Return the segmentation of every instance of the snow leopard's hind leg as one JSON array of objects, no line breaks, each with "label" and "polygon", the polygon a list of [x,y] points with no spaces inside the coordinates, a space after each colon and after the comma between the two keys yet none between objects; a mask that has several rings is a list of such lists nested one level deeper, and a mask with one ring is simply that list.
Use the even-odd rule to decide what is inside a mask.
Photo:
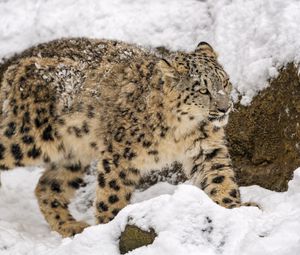
[{"label": "snow leopard's hind leg", "polygon": [[77,162],[72,164],[68,163],[62,164],[58,166],[53,165],[49,167],[41,177],[35,191],[41,211],[52,230],[59,232],[64,237],[72,236],[83,231],[83,229],[89,226],[88,223],[76,221],[69,211],[68,206],[76,190],[86,185],[83,178],[85,173],[89,166],[82,166],[80,162]]}]

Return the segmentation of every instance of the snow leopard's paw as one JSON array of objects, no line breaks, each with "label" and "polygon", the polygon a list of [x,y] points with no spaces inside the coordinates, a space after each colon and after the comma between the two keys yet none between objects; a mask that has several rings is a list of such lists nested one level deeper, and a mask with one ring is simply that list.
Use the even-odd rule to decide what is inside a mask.
[{"label": "snow leopard's paw", "polygon": [[70,223],[67,223],[63,225],[62,226],[59,230],[56,230],[64,237],[71,237],[82,232],[85,228],[89,227],[90,226],[86,223],[84,222],[74,222]]}]

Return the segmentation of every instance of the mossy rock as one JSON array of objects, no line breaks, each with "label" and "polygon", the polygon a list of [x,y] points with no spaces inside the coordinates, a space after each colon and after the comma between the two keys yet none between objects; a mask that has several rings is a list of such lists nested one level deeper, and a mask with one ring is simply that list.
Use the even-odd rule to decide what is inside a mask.
[{"label": "mossy rock", "polygon": [[287,190],[287,183],[292,178],[293,172],[296,168],[300,166],[300,80],[298,74],[298,68],[293,64],[289,64],[279,72],[278,77],[270,81],[270,86],[254,97],[250,105],[246,107],[239,104],[235,105],[236,111],[231,113],[229,122],[226,128],[226,133],[229,144],[230,152],[233,163],[237,176],[238,181],[241,186],[246,186],[255,184],[271,190],[279,191],[283,191]]},{"label": "mossy rock", "polygon": [[133,225],[127,225],[124,230],[121,234],[119,243],[119,247],[121,254],[124,254],[140,247],[152,244],[157,235],[153,229],[150,229],[150,231],[145,231]]}]

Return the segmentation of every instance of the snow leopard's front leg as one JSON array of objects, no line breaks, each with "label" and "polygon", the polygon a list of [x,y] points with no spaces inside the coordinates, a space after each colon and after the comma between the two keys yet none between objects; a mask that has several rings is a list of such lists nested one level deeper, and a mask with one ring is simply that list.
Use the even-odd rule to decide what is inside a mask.
[{"label": "snow leopard's front leg", "polygon": [[98,223],[106,223],[113,219],[118,213],[122,209],[129,203],[133,191],[134,191],[140,180],[140,173],[139,169],[134,168],[131,166],[131,162],[136,154],[131,147],[122,147],[115,143],[111,148],[105,151],[98,163],[97,168],[98,173],[95,204],[96,214],[96,219]]},{"label": "snow leopard's front leg", "polygon": [[[186,169],[187,174],[194,184],[204,190],[213,201],[227,208],[232,208],[240,206],[241,202],[239,188],[236,182],[235,175],[232,166],[231,160],[225,143],[224,132],[222,128],[202,128],[199,132],[199,136],[193,143],[197,151],[196,155],[193,155],[190,159],[192,167],[190,169]],[[249,203],[245,203],[245,205],[252,205]]]}]

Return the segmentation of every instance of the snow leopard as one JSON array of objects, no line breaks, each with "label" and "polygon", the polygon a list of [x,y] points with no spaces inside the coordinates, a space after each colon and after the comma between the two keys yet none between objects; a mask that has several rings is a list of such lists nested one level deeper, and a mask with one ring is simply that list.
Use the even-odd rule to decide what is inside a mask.
[{"label": "snow leopard", "polygon": [[208,43],[202,42],[191,52],[177,51],[163,58],[157,51],[120,41],[80,38],[72,38],[53,41],[35,46],[7,60],[0,68],[0,170],[7,170],[19,167],[36,165],[43,166],[45,170],[38,182],[35,192],[41,211],[52,230],[59,232],[63,237],[72,236],[83,231],[89,224],[76,220],[69,211],[68,206],[76,191],[87,184],[84,179],[92,161],[97,160],[97,185],[94,206],[96,220],[99,224],[111,221],[130,201],[131,196],[142,177],[154,169],[161,169],[175,162],[180,162],[189,181],[201,189],[216,203],[227,208],[242,206],[239,190],[226,144],[224,129],[233,106],[230,95],[232,86],[228,75],[218,61],[216,53]]}]

